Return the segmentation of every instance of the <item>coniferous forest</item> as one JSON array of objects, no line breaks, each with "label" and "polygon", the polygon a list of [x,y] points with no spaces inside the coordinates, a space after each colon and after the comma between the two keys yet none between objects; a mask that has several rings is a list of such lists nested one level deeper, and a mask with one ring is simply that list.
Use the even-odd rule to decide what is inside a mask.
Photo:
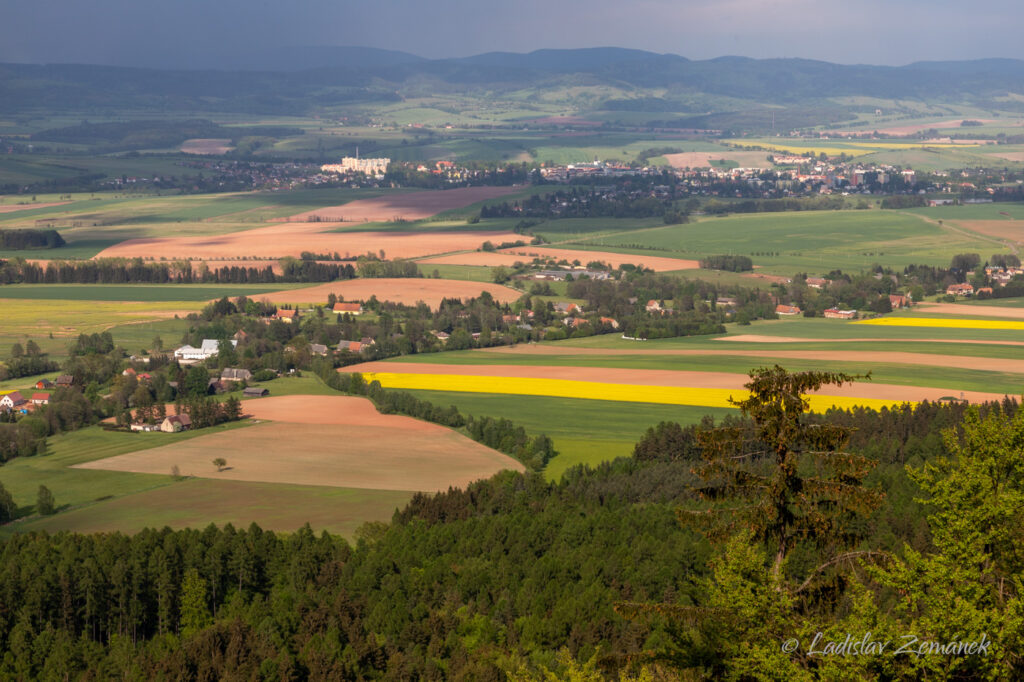
[{"label": "coniferous forest", "polygon": [[[977,407],[927,403],[876,412],[864,409],[810,415],[799,394],[856,377],[814,372],[791,374],[778,368],[755,371],[740,416],[683,427],[668,421],[651,428],[629,458],[569,472],[556,483],[538,474],[505,472],[458,490],[416,497],[387,524],[365,524],[353,542],[303,528],[285,536],[250,528],[152,529],[136,535],[16,534],[0,544],[0,672],[5,679],[386,679],[391,680],[1020,679],[1024,625],[1022,545],[1024,414],[1014,401]],[[851,636],[863,647],[887,642],[892,656],[824,655],[828,642],[848,643]]]}]

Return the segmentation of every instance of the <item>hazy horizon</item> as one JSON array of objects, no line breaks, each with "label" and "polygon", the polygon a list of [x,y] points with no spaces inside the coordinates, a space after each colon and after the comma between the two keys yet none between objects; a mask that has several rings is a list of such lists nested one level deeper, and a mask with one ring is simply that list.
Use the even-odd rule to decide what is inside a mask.
[{"label": "hazy horizon", "polygon": [[405,52],[431,59],[458,58],[496,51],[526,53],[541,49],[570,49],[611,46],[674,54],[698,61],[731,55],[754,58],[803,58],[842,64],[900,66],[915,62],[1024,57],[1015,29],[1024,9],[1008,0],[989,1],[984,11],[947,0],[901,0],[897,2],[866,0],[855,7],[834,1],[784,0],[769,4],[756,0],[639,0],[630,4],[606,0],[533,0],[501,5],[460,0],[438,0],[428,6],[409,0],[381,0],[371,5],[325,0],[303,0],[290,4],[221,0],[214,4],[193,0],[167,4],[135,0],[101,0],[89,4],[68,0],[46,0],[15,6],[12,0],[3,0],[0,9],[0,63],[71,63],[174,68],[220,68],[208,60],[254,53],[273,48],[365,46]]}]

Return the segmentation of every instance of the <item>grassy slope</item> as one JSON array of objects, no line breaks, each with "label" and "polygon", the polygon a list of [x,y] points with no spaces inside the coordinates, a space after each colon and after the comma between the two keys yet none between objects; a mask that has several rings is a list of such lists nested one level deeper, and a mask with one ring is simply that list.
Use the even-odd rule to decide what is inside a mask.
[{"label": "grassy slope", "polygon": [[[615,236],[580,240],[579,246],[590,249],[612,250],[629,253],[690,258],[718,254],[750,255],[764,272],[790,274],[800,271],[811,273],[825,272],[837,268],[855,271],[877,263],[900,269],[910,262],[946,265],[955,253],[991,251],[997,245],[978,239],[974,239],[908,215],[884,211],[845,210],[733,215],[725,217],[708,217],[689,224],[663,227]],[[758,255],[766,252],[779,255]]]}]

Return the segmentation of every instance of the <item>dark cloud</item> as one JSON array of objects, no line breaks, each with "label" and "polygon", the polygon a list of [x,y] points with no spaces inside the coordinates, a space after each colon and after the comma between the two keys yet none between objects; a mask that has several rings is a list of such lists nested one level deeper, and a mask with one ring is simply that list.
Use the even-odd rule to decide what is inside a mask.
[{"label": "dark cloud", "polygon": [[259,0],[0,0],[0,62],[77,62],[152,65],[182,64],[194,66],[219,54],[241,54],[270,47],[313,45],[365,45],[405,51],[433,58],[470,55],[495,50],[523,52],[550,47],[621,46],[673,53],[699,59],[729,54],[759,57],[804,57],[844,63],[900,64],[923,59],[963,59],[985,57],[1024,57],[1016,29],[1024,15],[1024,6],[1013,0],[992,0],[976,4],[943,0],[770,0],[487,0],[294,0],[290,2]]}]

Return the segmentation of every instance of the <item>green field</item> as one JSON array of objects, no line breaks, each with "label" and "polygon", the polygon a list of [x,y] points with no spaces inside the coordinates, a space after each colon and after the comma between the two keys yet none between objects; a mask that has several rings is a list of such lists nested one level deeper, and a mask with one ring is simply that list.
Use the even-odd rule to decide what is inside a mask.
[{"label": "green field", "polygon": [[420,398],[442,406],[455,405],[464,414],[508,419],[524,427],[532,436],[543,432],[552,438],[559,453],[548,465],[545,472],[549,479],[556,480],[566,469],[577,464],[595,464],[632,453],[633,447],[647,429],[661,421],[677,421],[683,423],[696,423],[706,414],[722,416],[734,411],[705,407],[673,406],[544,397],[414,390],[409,392]]},{"label": "green field", "polygon": [[974,238],[910,215],[880,210],[846,210],[781,213],[739,214],[723,217],[707,217],[690,224],[666,226],[612,236],[576,240],[573,244],[579,248],[687,258],[719,254],[749,255],[764,273],[791,275],[797,272],[821,273],[836,269],[855,271],[877,264],[900,269],[910,263],[917,263],[948,266],[952,256],[958,253],[999,251],[999,246],[980,237]]}]

